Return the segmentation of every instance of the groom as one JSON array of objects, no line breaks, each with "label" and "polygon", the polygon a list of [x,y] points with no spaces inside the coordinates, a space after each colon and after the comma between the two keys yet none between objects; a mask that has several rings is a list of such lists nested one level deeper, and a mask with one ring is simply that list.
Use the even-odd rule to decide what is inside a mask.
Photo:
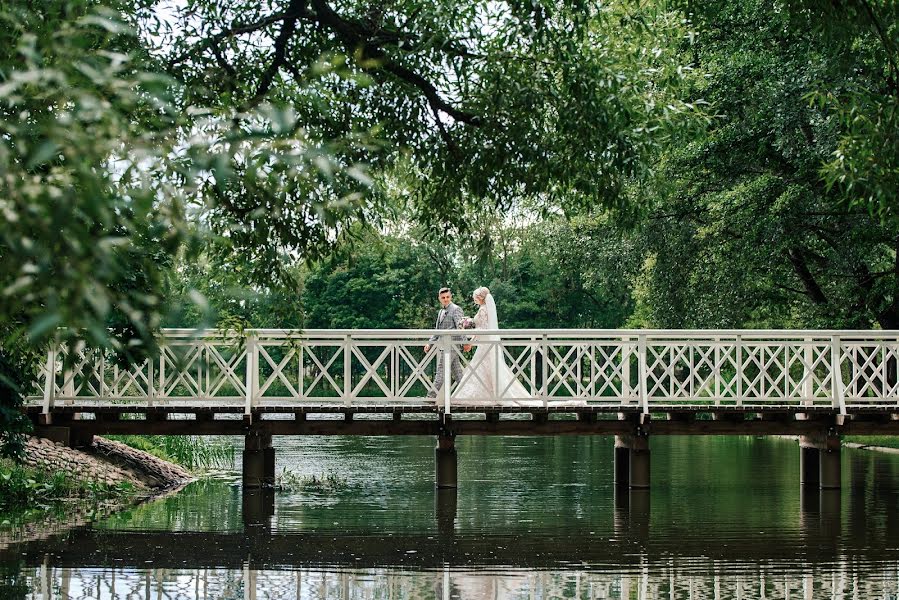
[{"label": "groom", "polygon": [[[452,302],[452,294],[449,288],[444,287],[439,290],[438,298],[443,308],[438,313],[435,329],[458,329],[460,323],[464,316],[462,309]],[[428,398],[436,398],[438,392],[444,383],[444,370],[443,365],[444,353],[440,352],[438,356],[437,370],[434,382],[434,388],[428,392]],[[459,381],[462,375],[462,369],[458,352],[452,352],[451,359],[451,374],[452,380]],[[425,353],[429,352],[433,343],[438,341],[438,336],[434,335],[429,339],[429,343],[424,347]],[[462,336],[453,336],[453,341],[462,341]],[[471,346],[467,344],[462,347],[465,352],[470,350]]]}]

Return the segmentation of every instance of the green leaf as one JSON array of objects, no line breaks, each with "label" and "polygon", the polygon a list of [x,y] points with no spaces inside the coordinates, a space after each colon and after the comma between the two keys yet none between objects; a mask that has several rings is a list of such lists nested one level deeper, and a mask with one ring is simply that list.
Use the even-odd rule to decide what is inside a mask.
[{"label": "green leaf", "polygon": [[45,139],[38,144],[29,156],[25,167],[30,170],[42,165],[59,154],[60,147],[53,140]]},{"label": "green leaf", "polygon": [[41,316],[32,323],[27,332],[28,336],[32,341],[36,342],[43,339],[48,332],[58,326],[61,321],[61,315],[57,312],[50,312]]}]

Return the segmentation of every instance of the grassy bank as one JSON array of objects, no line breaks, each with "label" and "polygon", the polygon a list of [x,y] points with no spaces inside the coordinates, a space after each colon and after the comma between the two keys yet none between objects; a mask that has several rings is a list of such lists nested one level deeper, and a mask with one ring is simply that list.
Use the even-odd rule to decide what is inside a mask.
[{"label": "grassy bank", "polygon": [[[41,468],[17,463],[9,459],[1,459],[0,464],[0,523],[19,523],[38,518],[48,510],[52,512],[60,511],[73,504],[78,504],[81,511],[90,510],[90,505],[129,500],[136,492],[133,485],[125,482],[112,484],[83,479],[64,469]],[[109,436],[113,439],[193,471],[233,465],[234,449],[229,440],[213,440],[192,436]]]},{"label": "grassy bank", "polygon": [[20,516],[31,511],[43,512],[56,506],[72,502],[87,503],[97,503],[109,500],[122,500],[131,497],[135,490],[129,483],[112,485],[79,479],[66,472],[49,472],[24,466],[3,458],[0,462],[0,524],[14,516]]},{"label": "grassy bank", "polygon": [[118,441],[162,459],[179,465],[192,471],[233,466],[235,452],[234,447],[229,441],[217,438],[213,440],[196,436],[133,435],[121,435],[119,436],[103,436],[109,439]]},{"label": "grassy bank", "polygon": [[851,442],[861,444],[868,446],[875,446],[893,448],[899,448],[899,436],[856,436],[850,435],[842,438],[844,442]]}]

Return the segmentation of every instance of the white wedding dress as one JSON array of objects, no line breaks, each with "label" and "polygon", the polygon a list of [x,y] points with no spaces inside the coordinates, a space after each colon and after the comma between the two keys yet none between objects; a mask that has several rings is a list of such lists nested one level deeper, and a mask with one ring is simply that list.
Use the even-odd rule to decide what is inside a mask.
[{"label": "white wedding dress", "polygon": [[[501,347],[497,345],[500,339],[498,335],[472,335],[477,350],[464,370],[458,386],[452,396],[452,400],[474,400],[492,403],[496,401],[515,401],[532,399],[531,395],[517,379],[507,364]],[[491,294],[487,294],[485,301],[473,319],[477,329],[498,330],[499,326],[495,302]]]}]

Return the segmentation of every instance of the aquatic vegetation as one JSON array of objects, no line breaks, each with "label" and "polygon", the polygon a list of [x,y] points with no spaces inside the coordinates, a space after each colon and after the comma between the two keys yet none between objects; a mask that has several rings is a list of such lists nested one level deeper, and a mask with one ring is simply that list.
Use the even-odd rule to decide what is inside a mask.
[{"label": "aquatic vegetation", "polygon": [[16,511],[27,508],[44,510],[58,503],[69,500],[102,500],[127,496],[134,492],[134,487],[129,483],[107,484],[103,482],[91,481],[76,478],[70,473],[61,471],[47,472],[23,466],[8,460],[1,460],[0,465],[0,513]]},{"label": "aquatic vegetation", "polygon": [[276,477],[275,488],[281,491],[310,491],[325,492],[336,491],[348,487],[348,480],[334,472],[325,473],[318,475],[314,474],[310,475],[300,475],[286,468]]},{"label": "aquatic vegetation", "polygon": [[841,437],[843,442],[852,442],[868,446],[894,448],[899,448],[899,436],[882,435],[866,436],[859,435],[857,436],[850,435]]}]

